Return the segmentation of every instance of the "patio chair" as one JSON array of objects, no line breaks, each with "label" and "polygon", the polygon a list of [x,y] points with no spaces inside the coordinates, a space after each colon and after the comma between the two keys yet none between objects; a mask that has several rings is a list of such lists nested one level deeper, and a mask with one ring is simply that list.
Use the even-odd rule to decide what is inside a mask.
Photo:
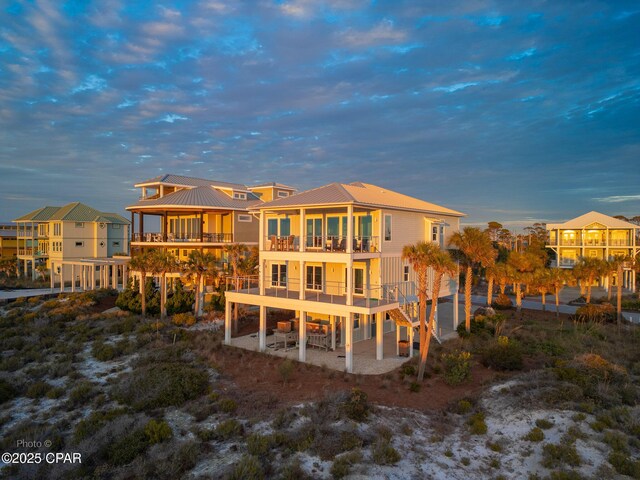
[{"label": "patio chair", "polygon": [[346,239],[344,238],[343,237],[340,241],[339,245],[340,246],[336,249],[340,251],[345,251],[346,249]]},{"label": "patio chair", "polygon": [[277,248],[277,239],[276,235],[271,235],[270,238],[270,250],[276,250]]},{"label": "patio chair", "polygon": [[286,249],[287,251],[291,251],[294,250],[294,243],[295,237],[294,235],[290,235],[288,238]]}]

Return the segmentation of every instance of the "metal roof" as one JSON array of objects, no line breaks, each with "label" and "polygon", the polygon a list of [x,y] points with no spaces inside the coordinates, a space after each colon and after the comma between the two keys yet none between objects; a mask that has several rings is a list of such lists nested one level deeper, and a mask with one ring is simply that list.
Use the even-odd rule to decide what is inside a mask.
[{"label": "metal roof", "polygon": [[242,184],[219,181],[171,174],[164,174],[133,185],[137,187],[153,184],[164,184],[190,187],[213,186],[224,188],[229,188],[239,190],[247,190],[247,186]]},{"label": "metal roof", "polygon": [[263,209],[285,207],[297,207],[319,205],[326,205],[351,204],[381,208],[389,208],[403,210],[445,214],[455,216],[465,216],[463,213],[409,196],[374,185],[358,182],[347,184],[335,183],[298,193],[289,197],[277,199],[260,205],[256,208]]},{"label": "metal roof", "polygon": [[184,207],[216,209],[245,210],[251,206],[262,202],[254,195],[249,193],[246,200],[235,199],[211,186],[202,186],[200,187],[180,190],[166,195],[160,198],[141,200],[135,204],[127,207],[127,210],[135,210],[141,208],[166,207]]},{"label": "metal roof", "polygon": [[46,206],[39,209],[33,211],[14,220],[16,222],[26,221],[41,222],[45,222],[49,220],[53,214],[55,214],[61,207],[50,206]]},{"label": "metal roof", "polygon": [[599,223],[609,228],[640,229],[640,226],[594,211],[592,211],[562,223],[552,224],[551,223],[546,226],[547,230],[556,229],[581,229],[595,223]]},{"label": "metal roof", "polygon": [[291,190],[296,192],[297,188],[283,184],[275,182],[268,182],[260,184],[256,185],[250,186],[248,188],[249,190],[253,189],[264,188],[272,187],[277,188]]}]

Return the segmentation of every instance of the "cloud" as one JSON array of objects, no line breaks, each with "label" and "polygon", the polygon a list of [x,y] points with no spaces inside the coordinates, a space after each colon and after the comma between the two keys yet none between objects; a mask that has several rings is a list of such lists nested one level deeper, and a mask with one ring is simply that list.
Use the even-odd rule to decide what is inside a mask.
[{"label": "cloud", "polygon": [[635,201],[640,201],[640,195],[619,195],[615,196],[610,196],[606,197],[594,198],[596,201],[604,203],[617,203]]},{"label": "cloud", "polygon": [[72,89],[73,94],[85,91],[90,91],[94,90],[98,92],[104,90],[107,86],[107,82],[103,79],[96,75],[88,75],[85,79],[81,84]]},{"label": "cloud", "polygon": [[389,19],[383,19],[371,29],[367,30],[358,30],[350,29],[340,35],[342,42],[349,46],[358,48],[363,47],[368,47],[376,45],[385,45],[404,42],[408,36],[405,31],[397,29],[394,25],[393,21]]}]

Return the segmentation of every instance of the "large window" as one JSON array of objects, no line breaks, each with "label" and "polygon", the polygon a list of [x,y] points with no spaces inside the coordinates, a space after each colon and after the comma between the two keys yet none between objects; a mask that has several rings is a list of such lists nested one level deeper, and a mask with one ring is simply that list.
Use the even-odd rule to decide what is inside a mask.
[{"label": "large window", "polygon": [[306,247],[322,247],[322,218],[308,218],[306,222]]},{"label": "large window", "polygon": [[322,290],[322,266],[306,266],[306,288],[309,290]]},{"label": "large window", "polygon": [[[353,293],[357,295],[364,295],[364,269],[358,268],[353,268]],[[347,269],[345,269],[345,285],[346,283],[347,273]]]},{"label": "large window", "polygon": [[268,237],[273,235],[278,236],[290,236],[290,218],[271,218],[267,220]]},{"label": "large window", "polygon": [[60,236],[61,234],[61,223],[54,223],[54,236]]},{"label": "large window", "polygon": [[384,240],[387,241],[391,241],[392,237],[392,216],[389,214],[385,214],[384,217]]},{"label": "large window", "polygon": [[287,283],[287,273],[286,264],[271,264],[271,282],[272,286],[277,287],[286,287]]},{"label": "large window", "polygon": [[367,238],[371,237],[372,231],[372,217],[369,215],[365,215],[357,217],[357,221],[356,223],[358,231],[358,235],[361,237]]}]

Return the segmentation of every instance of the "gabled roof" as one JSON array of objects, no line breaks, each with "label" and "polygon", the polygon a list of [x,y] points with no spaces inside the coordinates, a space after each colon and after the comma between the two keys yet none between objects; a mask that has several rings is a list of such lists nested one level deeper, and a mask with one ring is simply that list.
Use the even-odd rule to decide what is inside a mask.
[{"label": "gabled roof", "polygon": [[547,224],[547,230],[556,229],[581,229],[595,223],[598,223],[610,228],[638,229],[638,226],[628,222],[594,211],[592,211],[563,223],[553,224]]},{"label": "gabled roof", "polygon": [[284,207],[295,207],[328,205],[351,204],[372,207],[445,214],[455,216],[465,216],[463,213],[409,196],[374,185],[358,182],[348,184],[334,183],[306,191],[284,198],[276,199],[253,208],[270,209]]},{"label": "gabled roof", "polygon": [[247,200],[235,199],[211,186],[203,186],[194,188],[181,190],[165,195],[161,198],[142,200],[126,208],[129,210],[143,208],[166,207],[182,207],[205,208],[211,209],[214,208],[236,210],[246,210],[248,207],[261,202],[256,196],[250,193],[247,196]]},{"label": "gabled roof", "polygon": [[298,190],[297,189],[297,188],[283,184],[275,182],[269,182],[265,183],[251,186],[248,187],[249,190],[263,188],[267,188],[271,187],[276,188],[294,191]]},{"label": "gabled roof", "polygon": [[38,222],[57,221],[94,222],[129,224],[130,222],[123,217],[113,213],[104,213],[79,202],[74,202],[61,207],[54,207],[48,206],[34,211],[15,220],[16,222],[25,221],[34,221]]},{"label": "gabled roof", "polygon": [[148,186],[163,183],[161,184],[180,186],[189,187],[214,186],[239,190],[247,190],[246,185],[199,178],[170,174],[164,174],[138,183],[133,186],[137,187]]},{"label": "gabled roof", "polygon": [[16,222],[24,221],[45,222],[49,220],[54,213],[58,211],[61,207],[51,206],[46,206],[39,209],[33,211],[14,220]]}]

